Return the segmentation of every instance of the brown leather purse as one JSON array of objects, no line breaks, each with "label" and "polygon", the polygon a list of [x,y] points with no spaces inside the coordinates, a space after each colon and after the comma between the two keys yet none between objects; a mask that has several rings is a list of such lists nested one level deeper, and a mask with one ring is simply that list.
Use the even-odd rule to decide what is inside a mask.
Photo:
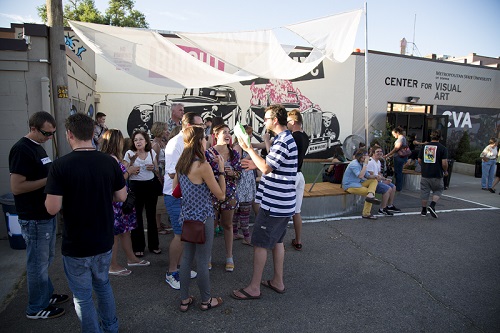
[{"label": "brown leather purse", "polygon": [[182,227],[181,240],[186,242],[198,244],[204,244],[206,240],[205,235],[205,224],[203,221],[193,220],[184,220]]}]

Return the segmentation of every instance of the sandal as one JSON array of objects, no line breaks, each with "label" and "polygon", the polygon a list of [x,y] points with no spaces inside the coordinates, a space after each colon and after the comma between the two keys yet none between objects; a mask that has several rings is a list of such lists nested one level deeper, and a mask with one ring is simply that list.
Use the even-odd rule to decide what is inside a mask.
[{"label": "sandal", "polygon": [[156,249],[151,251],[152,252],[155,254],[161,254],[162,252],[162,250],[160,249]]},{"label": "sandal", "polygon": [[[220,297],[213,298],[211,297],[208,302],[202,302],[200,306],[200,309],[203,311],[209,310],[216,307],[220,306],[223,302],[222,298]],[[217,304],[213,305],[212,306],[212,301],[213,299],[217,300]]]},{"label": "sandal", "polygon": [[362,218],[367,219],[373,220],[377,220],[377,217],[370,214],[371,215],[363,216],[362,217]]},{"label": "sandal", "polygon": [[180,307],[180,311],[183,312],[187,312],[189,310],[190,306],[194,304],[195,299],[194,296],[190,296],[188,297],[189,301],[187,303],[183,303],[181,300]]},{"label": "sandal", "polygon": [[138,252],[134,252],[134,255],[138,258],[140,258],[144,256],[144,252],[140,251]]},{"label": "sandal", "polygon": [[296,243],[295,239],[292,239],[292,246],[293,246],[295,250],[300,251],[302,250],[302,244]]}]

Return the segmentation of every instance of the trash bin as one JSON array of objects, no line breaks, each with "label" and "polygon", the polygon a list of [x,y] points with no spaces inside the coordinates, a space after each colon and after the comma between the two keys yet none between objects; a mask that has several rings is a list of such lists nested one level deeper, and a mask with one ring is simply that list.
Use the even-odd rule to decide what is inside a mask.
[{"label": "trash bin", "polygon": [[19,224],[17,212],[15,206],[13,193],[8,193],[0,196],[0,202],[2,205],[6,223],[8,236],[10,245],[12,249],[16,249],[21,250],[26,249],[26,244],[23,237],[22,237],[20,224]]},{"label": "trash bin", "polygon": [[444,188],[445,190],[448,189],[450,181],[451,175],[452,175],[453,167],[454,160],[452,159],[448,159],[448,175],[443,177],[444,184]]},{"label": "trash bin", "polygon": [[477,159],[475,163],[475,178],[482,178],[482,159]]}]

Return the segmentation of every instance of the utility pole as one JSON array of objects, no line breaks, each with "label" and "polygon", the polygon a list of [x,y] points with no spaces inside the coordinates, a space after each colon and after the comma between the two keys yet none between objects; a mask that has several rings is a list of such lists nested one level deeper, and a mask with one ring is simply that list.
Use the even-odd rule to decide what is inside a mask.
[{"label": "utility pole", "polygon": [[64,41],[63,12],[62,0],[46,0],[47,14],[47,22],[49,29],[49,44],[51,79],[51,94],[54,110],[54,117],[56,121],[56,149],[55,158],[60,157],[70,152],[71,148],[67,142],[65,134],[65,119],[69,116],[70,108],[70,103],[68,95],[68,80],[66,60],[66,47]]}]

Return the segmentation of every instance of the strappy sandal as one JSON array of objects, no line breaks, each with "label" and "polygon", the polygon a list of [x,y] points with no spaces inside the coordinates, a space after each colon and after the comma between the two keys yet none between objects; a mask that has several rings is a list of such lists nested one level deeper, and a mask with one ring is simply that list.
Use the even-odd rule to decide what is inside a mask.
[{"label": "strappy sandal", "polygon": [[[215,308],[221,305],[223,302],[222,298],[220,297],[212,298],[212,297],[207,301],[209,302],[202,302],[200,306],[200,309],[203,311],[209,310],[213,308]],[[212,299],[216,299],[218,303],[215,305],[211,305]]]},{"label": "strappy sandal", "polygon": [[295,250],[300,251],[302,250],[302,244],[296,243],[296,240],[294,239],[292,239],[292,246],[293,246]]},{"label": "strappy sandal", "polygon": [[187,303],[183,303],[181,300],[180,307],[180,311],[183,312],[187,312],[191,306],[192,305],[193,305],[195,300],[194,296],[189,296],[189,301]]}]

